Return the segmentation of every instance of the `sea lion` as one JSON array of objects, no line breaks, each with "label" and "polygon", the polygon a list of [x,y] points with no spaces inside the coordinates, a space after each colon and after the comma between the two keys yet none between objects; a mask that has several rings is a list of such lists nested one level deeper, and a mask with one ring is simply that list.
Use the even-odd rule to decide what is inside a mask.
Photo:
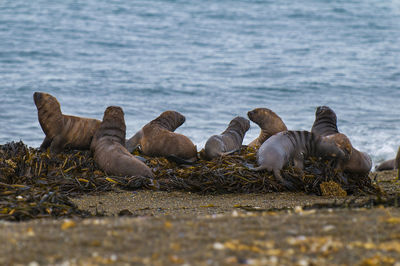
[{"label": "sea lion", "polygon": [[390,159],[392,160],[387,160],[376,166],[375,169],[377,171],[392,170],[397,169],[396,160],[394,159]]},{"label": "sea lion", "polygon": [[358,151],[357,149],[353,147],[350,141],[347,136],[339,132],[337,125],[337,118],[335,112],[330,108],[326,106],[319,106],[316,110],[315,116],[315,120],[312,127],[311,132],[321,136],[325,141],[329,142],[334,143],[340,148],[347,154],[345,161],[340,162],[340,167],[343,171],[355,174],[359,174],[362,175],[367,174],[371,171],[372,163],[371,157],[367,153]]},{"label": "sea lion", "polygon": [[279,116],[271,110],[267,108],[257,108],[248,112],[248,116],[250,120],[257,124],[261,129],[260,135],[258,137],[248,144],[248,146],[253,147],[260,147],[265,140],[279,132],[287,131],[287,127]]},{"label": "sea lion", "polygon": [[153,174],[150,168],[134,156],[128,152],[125,146],[126,127],[124,119],[124,113],[121,107],[113,106],[108,106],[104,113],[103,120],[100,125],[94,136],[90,147],[95,161],[102,170],[111,175],[122,176],[134,176],[153,177]]},{"label": "sea lion", "polygon": [[347,155],[333,143],[326,142],[319,136],[307,131],[283,131],[285,132],[280,132],[270,137],[262,144],[257,153],[257,162],[259,166],[253,169],[257,171],[265,170],[272,171],[274,174],[275,178],[287,187],[291,188],[291,186],[288,182],[284,180],[280,172],[283,168],[293,161],[294,167],[302,170],[304,166],[304,160],[310,156],[326,158],[342,159]]},{"label": "sea lion", "polygon": [[400,147],[399,145],[398,151],[396,157],[396,158],[389,160],[383,162],[375,167],[376,172],[377,171],[392,170],[396,169],[400,169],[399,167],[400,159]]},{"label": "sea lion", "polygon": [[66,148],[77,149],[89,149],[92,138],[94,134],[100,125],[101,121],[100,120],[67,115],[62,114],[60,105],[55,97],[47,93],[39,92],[34,92],[33,98],[38,111],[38,119],[42,129],[46,136],[40,148],[44,152],[49,146],[52,153],[58,153],[62,151]]},{"label": "sea lion", "polygon": [[204,153],[205,158],[208,160],[235,152],[235,151],[239,150],[242,144],[244,136],[250,127],[250,123],[248,119],[238,116],[233,119],[229,124],[227,129],[219,135],[214,135],[209,138],[205,144]]},{"label": "sea lion", "polygon": [[126,146],[129,152],[132,152],[138,145],[143,153],[144,154],[150,156],[161,156],[181,162],[192,163],[197,160],[197,152],[196,147],[188,137],[178,133],[174,133],[175,129],[177,128],[185,122],[185,117],[177,111],[165,111],[158,117],[147,124],[130,139],[126,142]]},{"label": "sea lion", "polygon": [[334,134],[339,133],[337,126],[337,117],[335,113],[332,109],[327,106],[320,106],[316,108],[315,116],[315,120],[312,127],[311,132],[312,132],[318,135],[323,136],[333,135]]}]

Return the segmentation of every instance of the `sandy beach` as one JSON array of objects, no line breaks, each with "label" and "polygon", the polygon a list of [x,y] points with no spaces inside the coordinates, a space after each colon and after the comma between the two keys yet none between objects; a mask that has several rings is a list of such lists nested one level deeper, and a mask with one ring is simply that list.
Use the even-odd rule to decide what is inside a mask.
[{"label": "sandy beach", "polygon": [[[398,207],[377,206],[372,208],[329,208],[329,203],[349,201],[355,197],[330,197],[307,195],[303,193],[232,194],[212,195],[203,195],[186,192],[165,192],[145,190],[110,192],[94,195],[86,195],[72,200],[80,209],[87,210],[94,214],[99,213],[104,216],[84,219],[40,219],[23,222],[1,222],[0,251],[0,263],[4,265],[102,265],[106,264],[127,265],[225,265],[229,264],[260,265],[395,265],[400,259],[400,211]],[[396,179],[396,171],[388,171],[377,174],[371,172],[371,178],[377,178],[382,189],[390,195],[399,194],[400,184]],[[361,201],[371,196],[358,196],[356,200]]]}]

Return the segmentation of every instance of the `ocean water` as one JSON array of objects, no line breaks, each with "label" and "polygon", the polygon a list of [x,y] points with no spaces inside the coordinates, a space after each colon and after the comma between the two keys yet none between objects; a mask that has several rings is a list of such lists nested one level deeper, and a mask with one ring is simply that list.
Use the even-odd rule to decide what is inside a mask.
[{"label": "ocean water", "polygon": [[[32,96],[34,91],[45,91],[57,97],[64,113],[101,119],[105,108],[110,105],[119,105],[124,109],[128,137],[165,110],[176,110],[186,115],[186,122],[176,131],[190,137],[200,150],[210,135],[221,133],[232,118],[238,115],[246,116],[247,112],[257,107],[267,107],[276,112],[291,130],[310,130],[314,119],[315,107],[328,104],[337,114],[339,130],[348,136],[355,147],[370,154],[375,163],[394,157],[400,142],[400,1],[356,0],[246,1],[212,0],[192,1],[143,1],[111,0],[59,1],[40,0],[34,1],[2,0],[0,7],[0,143],[22,140],[29,145],[37,148],[45,137],[39,124]],[[259,127],[252,123],[243,143],[247,144],[259,134]]]}]

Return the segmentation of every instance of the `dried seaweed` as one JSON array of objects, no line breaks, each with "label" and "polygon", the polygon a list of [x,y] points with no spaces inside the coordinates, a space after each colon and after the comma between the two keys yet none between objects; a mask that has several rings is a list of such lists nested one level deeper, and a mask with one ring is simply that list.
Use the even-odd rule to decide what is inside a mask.
[{"label": "dried seaweed", "polygon": [[0,219],[12,220],[17,221],[34,218],[51,217],[69,217],[73,216],[86,217],[90,213],[79,210],[69,199],[83,194],[101,192],[113,190],[116,186],[120,186],[132,189],[144,187],[150,187],[154,185],[150,179],[139,177],[120,177],[108,176],[103,172],[99,170],[89,152],[73,151],[51,156],[48,152],[42,152],[37,149],[29,148],[20,141],[0,145]]},{"label": "dried seaweed", "polygon": [[[258,193],[287,191],[288,189],[278,182],[269,171],[258,172],[251,170],[256,164],[256,152],[253,148],[244,146],[237,154],[216,158],[211,161],[199,160],[195,164],[182,166],[169,162],[165,159],[161,158],[148,158],[148,165],[155,170],[155,173],[160,184],[160,188],[166,190],[172,190],[177,189],[181,190],[205,193]],[[282,176],[293,185],[295,191],[302,191],[319,195],[324,195],[320,185],[329,181],[332,187],[333,183],[337,184],[338,193],[343,194],[343,191],[348,194],[375,194],[380,193],[379,188],[373,184],[368,175],[360,176],[351,175],[336,170],[334,162],[318,160],[315,158],[309,158],[305,163],[305,167],[304,172],[289,166],[282,171]]]},{"label": "dried seaweed", "polygon": [[[200,160],[191,165],[179,165],[164,158],[152,158],[144,156],[140,157],[155,173],[155,180],[141,177],[124,177],[110,176],[100,170],[96,165],[89,151],[71,151],[55,155],[32,148],[28,148],[23,142],[12,142],[0,146],[0,219],[18,221],[28,219],[46,217],[69,217],[74,216],[85,217],[90,214],[80,210],[71,202],[69,198],[89,193],[96,193],[122,189],[132,189],[145,188],[149,189],[193,191],[203,193],[262,193],[288,190],[277,181],[272,174],[266,171],[257,172],[250,169],[256,165],[256,151],[249,147],[243,147],[239,153],[215,159],[211,161]],[[292,184],[296,191],[300,191],[322,195],[327,188],[324,184],[329,184],[329,193],[342,193],[353,194],[358,193],[377,194],[381,191],[374,185],[368,176],[351,176],[346,173],[336,171],[333,162],[316,160],[310,157],[306,162],[304,172],[290,166],[282,171],[282,176]]]}]

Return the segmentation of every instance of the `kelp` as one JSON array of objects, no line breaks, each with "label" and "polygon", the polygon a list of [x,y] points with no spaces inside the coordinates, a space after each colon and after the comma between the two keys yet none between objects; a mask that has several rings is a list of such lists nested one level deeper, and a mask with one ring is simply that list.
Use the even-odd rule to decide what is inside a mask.
[{"label": "kelp", "polygon": [[[80,210],[71,202],[69,198],[89,193],[98,193],[108,191],[117,191],[121,189],[136,189],[141,188],[162,190],[167,191],[176,190],[197,192],[205,194],[210,193],[263,193],[289,190],[278,182],[271,173],[264,171],[259,172],[252,170],[256,165],[256,151],[249,147],[243,147],[238,153],[218,158],[211,161],[199,160],[195,163],[190,165],[179,165],[164,158],[153,158],[140,155],[137,151],[133,152],[152,169],[155,175],[154,179],[139,177],[120,177],[108,175],[99,169],[88,151],[70,151],[55,155],[28,147],[21,141],[0,145],[0,219],[18,221],[27,219],[47,217],[88,217],[89,213]],[[292,190],[321,195],[334,195],[343,196],[347,194],[379,194],[379,187],[374,185],[368,175],[362,176],[354,176],[337,171],[333,162],[308,158],[305,162],[305,167],[303,171],[289,166],[282,171],[282,176],[292,184]]]},{"label": "kelp", "polygon": [[70,217],[74,216],[85,217],[90,213],[81,211],[70,201],[70,197],[75,197],[83,194],[110,191],[119,185],[130,189],[153,186],[152,180],[141,177],[122,177],[108,176],[97,167],[89,151],[72,151],[55,155],[32,148],[28,148],[22,141],[0,145],[0,219],[13,220],[17,221],[34,218],[51,217]]},{"label": "kelp", "polygon": [[189,165],[179,165],[169,162],[163,158],[147,158],[148,164],[154,171],[160,184],[160,188],[166,190],[172,190],[176,189],[195,192],[206,193],[258,193],[290,191],[301,191],[318,195],[335,195],[344,196],[348,194],[376,194],[381,192],[378,186],[374,185],[368,175],[353,175],[339,171],[335,168],[335,162],[331,161],[318,160],[317,158],[308,158],[305,162],[305,167],[303,171],[290,166],[282,170],[282,174],[283,178],[293,185],[291,189],[280,184],[270,172],[266,171],[259,172],[252,170],[257,164],[256,159],[256,149],[244,145],[241,150],[236,154],[213,159],[212,161],[198,160],[195,164]]}]

